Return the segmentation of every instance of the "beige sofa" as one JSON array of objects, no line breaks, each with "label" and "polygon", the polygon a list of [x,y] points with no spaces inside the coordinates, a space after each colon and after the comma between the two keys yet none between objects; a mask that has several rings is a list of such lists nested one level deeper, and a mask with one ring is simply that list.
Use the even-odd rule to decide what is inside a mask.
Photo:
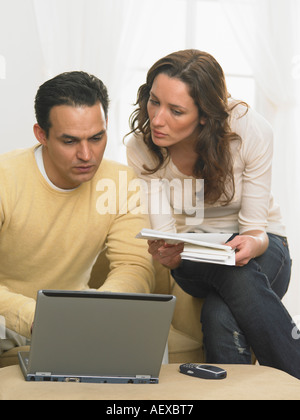
[{"label": "beige sofa", "polygon": [[[169,271],[159,264],[155,264],[156,272],[156,287],[153,293],[162,294],[174,294],[177,298],[176,306],[168,341],[169,357],[169,363],[200,362],[204,362],[204,358],[202,342],[202,334],[200,320],[202,301],[199,299],[193,298],[185,293],[179,288],[171,277]],[[96,263],[92,272],[90,284],[91,288],[97,288],[101,286],[105,280],[108,270],[108,263],[104,252]],[[18,363],[17,353],[21,348],[16,348],[4,354],[0,359],[0,368],[13,365]]]}]

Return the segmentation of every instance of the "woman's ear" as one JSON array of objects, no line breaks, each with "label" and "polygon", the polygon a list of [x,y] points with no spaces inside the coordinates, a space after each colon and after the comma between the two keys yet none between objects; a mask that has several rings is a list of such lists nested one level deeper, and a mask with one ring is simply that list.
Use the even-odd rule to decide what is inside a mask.
[{"label": "woman's ear", "polygon": [[35,124],[33,128],[34,134],[36,138],[42,145],[46,146],[47,142],[46,132],[37,124]]},{"label": "woman's ear", "polygon": [[203,126],[206,124],[207,120],[207,118],[202,116],[200,119],[200,125],[204,125]]}]

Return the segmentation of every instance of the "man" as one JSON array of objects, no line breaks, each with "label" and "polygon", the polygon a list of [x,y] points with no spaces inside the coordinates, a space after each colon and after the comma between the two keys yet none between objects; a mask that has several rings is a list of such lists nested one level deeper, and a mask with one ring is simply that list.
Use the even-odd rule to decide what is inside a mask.
[{"label": "man", "polygon": [[[19,335],[30,338],[34,317],[37,291],[41,289],[87,290],[92,268],[98,256],[105,247],[110,264],[110,273],[100,291],[151,293],[154,287],[154,279],[152,265],[145,243],[134,238],[140,229],[148,225],[148,219],[139,208],[138,202],[134,207],[130,199],[133,193],[128,192],[128,201],[131,207],[120,200],[119,188],[120,172],[129,181],[134,179],[134,174],[129,168],[103,159],[107,138],[107,117],[109,101],[106,88],[100,80],[83,72],[63,73],[39,87],[36,97],[35,106],[37,122],[34,126],[34,134],[40,144],[28,150],[16,151],[0,156],[0,318],[5,320],[8,336],[6,340],[0,340],[0,353],[16,345],[20,345]],[[106,178],[115,185],[114,211],[103,211],[103,201],[101,197],[108,192],[101,186]]]}]

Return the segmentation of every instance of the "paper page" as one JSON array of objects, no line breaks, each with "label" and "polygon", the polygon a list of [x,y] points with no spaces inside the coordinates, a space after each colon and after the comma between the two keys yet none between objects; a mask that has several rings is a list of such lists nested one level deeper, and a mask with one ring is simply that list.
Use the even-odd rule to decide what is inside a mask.
[{"label": "paper page", "polygon": [[231,248],[227,247],[229,249],[220,249],[212,247],[206,247],[188,244],[184,244],[184,252],[188,253],[203,254],[217,255],[227,257],[234,251]]},{"label": "paper page", "polygon": [[197,233],[168,233],[154,230],[150,229],[143,229],[136,237],[138,238],[152,240],[157,240],[161,239],[170,244],[176,244],[182,242],[196,245],[200,246],[209,247],[220,249],[230,250],[232,248],[223,244],[233,235],[231,234],[217,234],[205,233],[201,234]]},{"label": "paper page", "polygon": [[206,263],[217,264],[222,265],[235,266],[235,261],[231,260],[223,261],[210,260],[206,260],[195,258],[182,256],[183,261],[184,260],[187,260],[196,262],[201,263],[199,262]]},{"label": "paper page", "polygon": [[234,266],[235,264],[235,253],[233,252],[228,257],[224,259],[220,258],[219,260],[214,254],[210,260],[209,256],[210,257],[209,255],[205,255],[205,259],[203,255],[186,253],[182,253],[181,255],[182,259],[196,262],[200,262],[218,264]]}]

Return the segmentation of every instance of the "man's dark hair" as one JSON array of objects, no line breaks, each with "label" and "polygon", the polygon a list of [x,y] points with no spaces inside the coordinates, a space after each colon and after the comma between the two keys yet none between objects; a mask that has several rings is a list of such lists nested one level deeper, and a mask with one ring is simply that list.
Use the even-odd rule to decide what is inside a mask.
[{"label": "man's dark hair", "polygon": [[84,72],[78,71],[69,72],[63,73],[44,83],[38,90],[35,100],[35,111],[37,122],[42,129],[46,132],[46,136],[48,137],[51,125],[50,118],[49,119],[51,109],[56,106],[65,105],[76,107],[85,106],[94,106],[97,102],[101,102],[105,115],[106,119],[108,114],[109,100],[107,89],[101,80],[94,76]]}]

